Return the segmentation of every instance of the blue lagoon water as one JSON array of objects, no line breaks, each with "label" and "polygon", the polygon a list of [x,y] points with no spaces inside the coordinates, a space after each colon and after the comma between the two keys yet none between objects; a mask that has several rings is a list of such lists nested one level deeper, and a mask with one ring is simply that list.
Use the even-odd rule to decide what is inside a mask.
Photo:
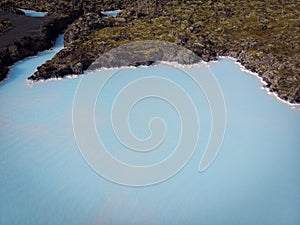
[{"label": "blue lagoon water", "polygon": [[175,224],[300,224],[300,138],[300,112],[280,102],[260,88],[261,84],[257,78],[243,71],[231,59],[222,59],[210,65],[223,91],[227,109],[227,129],[220,153],[212,165],[203,173],[198,173],[198,165],[209,137],[210,123],[210,114],[207,102],[203,94],[181,73],[167,65],[158,65],[147,68],[124,69],[108,84],[100,95],[103,100],[96,103],[96,123],[106,145],[110,146],[113,154],[128,163],[149,164],[161,160],[169,154],[174,146],[173,140],[178,139],[178,116],[170,106],[162,101],[150,98],[133,109],[131,121],[133,132],[144,138],[149,135],[146,121],[153,116],[163,115],[169,130],[164,148],[151,152],[149,158],[128,154],[120,150],[120,144],[113,135],[110,122],[104,118],[118,89],[135,78],[160,75],[173,80],[186,88],[193,99],[200,116],[201,131],[198,145],[192,158],[178,174],[162,183],[145,187],[129,187],[110,182],[97,174],[86,163],[77,147],[72,128],[72,106],[75,93],[81,78],[64,79],[29,85],[26,80],[35,70],[41,64],[52,57],[62,46],[64,37],[60,36],[53,50],[41,53],[37,56],[20,61],[13,66],[8,80],[0,85],[0,224],[27,224],[34,225],[45,224],[160,224],[164,225]]}]

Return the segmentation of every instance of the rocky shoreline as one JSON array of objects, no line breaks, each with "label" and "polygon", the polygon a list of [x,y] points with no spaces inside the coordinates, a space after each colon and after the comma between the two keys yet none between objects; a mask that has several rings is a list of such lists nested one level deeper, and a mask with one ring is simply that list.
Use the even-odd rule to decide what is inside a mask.
[{"label": "rocky shoreline", "polygon": [[[300,103],[300,7],[296,0],[290,1],[288,5],[284,1],[267,3],[259,1],[245,2],[235,1],[204,1],[198,0],[183,2],[169,0],[157,1],[117,1],[112,4],[104,0],[97,3],[89,3],[89,1],[79,1],[79,3],[68,3],[63,14],[70,18],[71,12],[78,12],[69,20],[58,20],[57,16],[51,26],[45,26],[48,35],[40,35],[42,40],[50,40],[68,26],[65,35],[65,48],[58,53],[53,59],[40,66],[36,72],[28,79],[35,80],[63,77],[72,74],[81,74],[102,54],[114,48],[127,43],[143,40],[157,40],[170,42],[183,46],[197,54],[205,61],[215,60],[220,56],[229,56],[234,58],[247,69],[258,74],[266,84],[266,88],[275,93],[282,99],[291,103]],[[102,18],[101,10],[124,9],[116,18]],[[50,15],[64,7],[54,2],[38,10],[50,10]],[[19,52],[21,59],[25,55]],[[5,57],[10,57],[11,53],[7,53]],[[32,3],[32,8],[38,7]],[[20,8],[23,3],[18,3]],[[145,63],[141,62],[136,65]]]},{"label": "rocky shoreline", "polygon": [[71,23],[79,16],[79,12],[74,11],[67,16],[51,16],[43,18],[34,18],[28,17],[24,15],[15,14],[11,12],[6,11],[2,11],[0,14],[0,18],[7,18],[11,22],[13,27],[9,30],[5,31],[0,37],[0,81],[4,80],[7,76],[8,71],[10,66],[14,63],[26,57],[36,55],[40,51],[48,49],[52,47],[54,42],[58,35],[64,31],[70,23]]}]

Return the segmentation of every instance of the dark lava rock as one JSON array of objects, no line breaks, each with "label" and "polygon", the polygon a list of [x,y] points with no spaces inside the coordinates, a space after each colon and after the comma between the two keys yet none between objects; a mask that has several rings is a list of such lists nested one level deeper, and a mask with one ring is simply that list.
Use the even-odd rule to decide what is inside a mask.
[{"label": "dark lava rock", "polygon": [[38,18],[30,17],[19,15],[9,12],[0,12],[0,18],[5,18],[10,20],[14,27],[10,30],[0,35],[0,63],[1,74],[0,81],[6,78],[9,66],[15,62],[29,56],[35,55],[40,51],[48,49],[53,45],[53,42],[58,35],[60,33],[71,23],[80,15],[78,11],[73,11],[67,16],[55,15],[44,17]]},{"label": "dark lava rock", "polygon": [[73,74],[78,74],[76,75],[81,74],[83,74],[84,70],[83,69],[83,64],[79,62],[80,63],[75,64],[77,65],[71,66],[71,69]]}]

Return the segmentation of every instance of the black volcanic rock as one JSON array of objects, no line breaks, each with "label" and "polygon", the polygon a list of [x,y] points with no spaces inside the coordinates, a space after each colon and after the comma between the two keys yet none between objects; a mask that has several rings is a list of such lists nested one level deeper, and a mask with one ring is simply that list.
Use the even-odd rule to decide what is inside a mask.
[{"label": "black volcanic rock", "polygon": [[6,19],[1,19],[0,17],[0,35],[5,32],[11,30],[13,27],[13,25],[10,20]]}]

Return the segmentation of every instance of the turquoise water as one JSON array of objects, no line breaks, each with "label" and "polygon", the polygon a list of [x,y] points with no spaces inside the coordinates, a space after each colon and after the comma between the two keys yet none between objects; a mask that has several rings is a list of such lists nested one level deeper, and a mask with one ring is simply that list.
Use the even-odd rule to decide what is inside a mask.
[{"label": "turquoise water", "polygon": [[140,76],[161,76],[170,79],[186,88],[193,99],[200,116],[200,134],[199,143],[193,157],[179,173],[165,182],[151,186],[135,188],[119,185],[108,181],[95,173],[83,159],[76,145],[72,125],[72,104],[80,78],[57,80],[30,85],[26,84],[26,78],[32,74],[38,66],[58,52],[64,42],[61,35],[53,49],[17,63],[13,66],[8,80],[0,84],[0,224],[50,224],[211,224],[300,224],[300,148],[300,112],[280,102],[260,88],[261,84],[257,78],[240,70],[239,66],[229,59],[222,59],[210,65],[223,91],[227,109],[227,130],[220,153],[213,164],[203,173],[198,172],[198,165],[209,137],[210,123],[210,113],[204,95],[178,70],[166,65],[157,65],[149,68],[125,69],[108,84],[100,95],[96,105],[96,119],[97,128],[106,145],[110,146],[114,155],[126,162],[144,165],[160,161],[171,152],[178,135],[178,116],[172,107],[161,100],[150,98],[133,109],[131,122],[133,131],[142,139],[149,135],[145,121],[154,116],[163,116],[170,132],[166,135],[166,141],[159,151],[150,152],[148,158],[125,153],[113,135],[111,125],[105,118],[112,104],[113,97],[124,84]]},{"label": "turquoise water", "polygon": [[106,17],[113,16],[111,17],[116,17],[118,14],[119,13],[123,10],[113,10],[111,11],[104,11],[102,12]]},{"label": "turquoise water", "polygon": [[24,12],[26,16],[35,17],[43,17],[47,15],[47,12],[39,12],[32,10],[31,10],[19,9]]}]

